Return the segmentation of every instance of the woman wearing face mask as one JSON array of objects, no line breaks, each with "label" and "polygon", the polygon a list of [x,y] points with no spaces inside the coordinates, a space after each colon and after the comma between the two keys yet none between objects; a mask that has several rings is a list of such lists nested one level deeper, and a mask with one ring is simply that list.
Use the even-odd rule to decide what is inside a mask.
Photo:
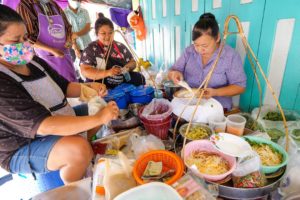
[{"label": "woman wearing face mask", "polygon": [[[33,56],[33,50],[31,45],[27,40],[27,33],[26,28],[22,19],[15,11],[4,5],[0,5],[0,120],[0,163],[1,167],[13,173],[44,173],[48,171],[60,170],[60,174],[64,182],[66,183],[78,180],[82,178],[93,156],[91,148],[87,140],[77,134],[88,131],[90,137],[98,130],[100,125],[108,123],[111,120],[117,118],[119,111],[115,102],[111,102],[104,108],[93,116],[83,116],[86,112],[86,106],[80,106],[74,111],[66,101],[66,97],[79,97],[81,90],[81,84],[74,82],[69,82],[52,69],[47,63],[38,57]],[[92,83],[87,86],[97,91],[100,96],[104,96],[107,92],[105,86],[99,83]]]},{"label": "woman wearing face mask", "polygon": [[61,75],[70,81],[77,81],[76,75],[72,60],[70,53],[71,41],[71,27],[64,13],[58,5],[54,1],[50,0],[21,0],[17,8],[17,11],[21,16],[26,23],[28,33],[28,37],[30,41],[34,44],[35,51],[38,56],[42,58],[54,69]]},{"label": "woman wearing face mask", "polygon": [[[210,13],[206,13],[201,15],[198,21],[194,26],[192,33],[193,44],[186,48],[181,56],[171,68],[168,74],[169,79],[176,83],[177,83],[181,80],[185,80],[191,88],[198,88],[205,78],[212,67],[219,51],[220,43],[220,36],[218,24],[214,16]],[[214,71],[204,95],[205,98],[209,98],[213,97],[219,101],[223,106],[224,109],[229,111],[232,107],[232,96],[240,94],[244,92],[246,85],[246,77],[240,57],[237,52],[227,45],[225,45],[219,61]]]},{"label": "woman wearing face mask", "polygon": [[[145,79],[140,73],[131,71],[136,67],[136,63],[133,58],[129,50],[121,43],[113,41],[111,49],[108,55],[108,47],[113,36],[114,26],[110,19],[106,18],[102,13],[99,13],[99,17],[95,23],[95,30],[98,40],[91,43],[89,45],[83,52],[80,62],[81,72],[85,77],[91,80],[101,81],[104,78],[104,82],[108,88],[113,88],[118,85],[124,82],[130,83],[138,86],[139,85],[145,84]],[[128,71],[130,73],[123,73]],[[107,63],[105,62],[107,58]]]},{"label": "woman wearing face mask", "polygon": [[81,53],[88,45],[91,41],[91,39],[89,35],[89,32],[91,28],[90,18],[87,10],[83,8],[80,6],[81,2],[80,0],[68,0],[68,6],[64,11],[67,18],[69,22],[72,26],[72,45],[73,43],[72,49],[73,47],[72,56],[74,62],[75,58],[75,54],[79,59],[81,57]]}]

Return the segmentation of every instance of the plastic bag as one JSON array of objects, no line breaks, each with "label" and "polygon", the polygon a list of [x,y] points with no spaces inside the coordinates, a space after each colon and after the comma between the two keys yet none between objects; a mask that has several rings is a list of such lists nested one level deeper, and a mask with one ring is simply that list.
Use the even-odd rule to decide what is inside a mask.
[{"label": "plastic bag", "polygon": [[289,162],[287,165],[286,173],[280,183],[279,192],[281,195],[286,196],[294,192],[300,191],[299,190],[300,186],[300,179],[298,175],[300,174],[300,152],[297,152],[290,156]]},{"label": "plastic bag", "polygon": [[188,200],[212,200],[217,199],[212,196],[212,195],[206,188],[206,184],[204,180],[203,181],[199,180],[199,178],[189,173],[188,173],[173,184],[172,186],[179,194],[183,199]]},{"label": "plastic bag", "polygon": [[[261,108],[260,116],[259,114],[258,122],[263,126],[264,130],[270,129],[274,129],[275,128],[279,130],[284,130],[284,126],[283,121],[281,115],[279,111],[276,107],[266,105]],[[299,114],[293,111],[284,110],[284,112],[287,122],[288,127],[296,126],[300,125],[299,124],[300,117]],[[251,115],[254,119],[256,118],[259,110],[259,108],[254,108],[251,114]]]},{"label": "plastic bag", "polygon": [[106,101],[102,98],[98,96],[96,96],[92,98],[88,101],[88,109],[89,115],[95,115],[96,113],[107,105]]},{"label": "plastic bag", "polygon": [[[297,145],[293,138],[289,136],[289,145],[288,152],[286,152],[290,155],[288,156],[291,156],[297,153],[298,146]],[[278,140],[278,144],[284,148],[285,150],[286,144],[286,139],[287,138],[283,137],[282,138]]]},{"label": "plastic bag", "polygon": [[261,170],[261,163],[259,155],[255,152],[253,151],[247,156],[242,158],[238,161],[237,166],[235,170],[232,174],[232,178],[234,186],[234,187],[243,188],[252,188],[261,187],[265,185],[266,184],[266,180]]},{"label": "plastic bag", "polygon": [[130,139],[132,144],[131,149],[132,149],[134,153],[136,158],[137,158],[142,154],[146,153],[152,150],[165,150],[165,147],[163,143],[160,139],[155,136],[151,134],[146,136],[140,136],[136,134],[135,134],[130,137]]},{"label": "plastic bag", "polygon": [[171,104],[168,100],[164,99],[153,99],[143,110],[141,114],[142,117],[147,119],[150,120],[161,120],[165,119],[171,115],[172,113],[172,108]]},{"label": "plastic bag", "polygon": [[105,190],[105,199],[107,200],[111,200],[121,193],[130,189],[136,186],[137,185],[135,180],[132,175],[132,167],[129,160],[127,158],[122,152],[118,152],[118,159],[106,159],[105,168],[105,173],[103,179],[103,183]]}]

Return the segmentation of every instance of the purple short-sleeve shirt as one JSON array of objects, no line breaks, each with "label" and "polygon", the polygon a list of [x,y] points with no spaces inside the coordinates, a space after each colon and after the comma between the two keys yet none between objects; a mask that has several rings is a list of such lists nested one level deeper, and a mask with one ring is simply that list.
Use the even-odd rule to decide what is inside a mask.
[{"label": "purple short-sleeve shirt", "polygon": [[[230,85],[237,85],[246,88],[246,76],[243,67],[241,59],[238,53],[228,45],[225,45],[223,50],[219,61],[209,82],[208,87],[211,88],[218,88]],[[205,78],[213,65],[218,53],[219,49],[216,50],[211,58],[206,65],[202,65],[202,59],[199,53],[197,53],[193,45],[191,45],[185,49],[183,54],[179,58],[171,68],[173,70],[179,71],[184,75],[184,80],[188,83],[190,87],[198,88]],[[213,97],[216,99],[222,104],[225,109],[231,110],[232,106],[232,97],[223,96],[221,97]]]}]

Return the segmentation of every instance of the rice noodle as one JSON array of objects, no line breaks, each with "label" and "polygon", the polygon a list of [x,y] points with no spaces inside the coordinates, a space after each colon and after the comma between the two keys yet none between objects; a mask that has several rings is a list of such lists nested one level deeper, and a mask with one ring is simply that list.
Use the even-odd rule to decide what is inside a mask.
[{"label": "rice noodle", "polygon": [[218,175],[226,173],[228,170],[229,172],[229,165],[227,161],[223,158],[220,156],[216,154],[202,151],[196,151],[192,153],[191,153],[186,160],[187,165],[189,166],[196,165],[196,166],[200,173],[211,175]]}]

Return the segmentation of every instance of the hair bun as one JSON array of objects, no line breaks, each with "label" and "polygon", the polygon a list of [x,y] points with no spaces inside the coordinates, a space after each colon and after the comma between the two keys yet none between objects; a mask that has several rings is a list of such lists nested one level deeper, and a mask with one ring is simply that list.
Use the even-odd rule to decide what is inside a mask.
[{"label": "hair bun", "polygon": [[214,15],[211,13],[205,13],[201,15],[199,19],[199,20],[204,19],[209,19],[216,20]]},{"label": "hair bun", "polygon": [[98,19],[105,18],[104,14],[101,12],[99,12],[98,15]]}]

